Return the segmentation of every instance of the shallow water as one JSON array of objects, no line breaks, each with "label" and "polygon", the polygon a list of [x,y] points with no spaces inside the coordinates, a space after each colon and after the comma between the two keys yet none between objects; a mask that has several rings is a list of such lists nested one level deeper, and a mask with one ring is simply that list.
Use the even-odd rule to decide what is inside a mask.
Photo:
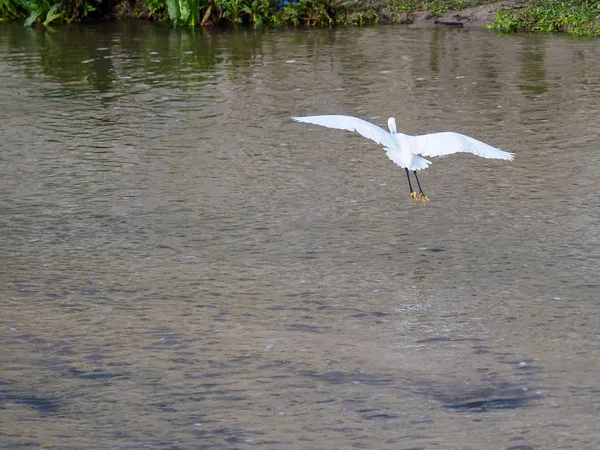
[{"label": "shallow water", "polygon": [[[215,33],[126,24],[30,30],[4,23],[0,28],[0,133],[1,282],[0,287],[0,447],[66,448],[473,449],[599,449],[600,384],[598,375],[600,182],[599,175],[600,48],[597,41],[547,35],[498,36],[486,31],[389,27],[324,30],[234,31]],[[383,125],[392,114],[403,132],[459,131],[516,153],[514,163],[457,155],[437,159],[419,178],[431,201],[426,209],[410,204],[405,176],[377,146],[354,134],[291,122],[289,115],[353,114]]]}]

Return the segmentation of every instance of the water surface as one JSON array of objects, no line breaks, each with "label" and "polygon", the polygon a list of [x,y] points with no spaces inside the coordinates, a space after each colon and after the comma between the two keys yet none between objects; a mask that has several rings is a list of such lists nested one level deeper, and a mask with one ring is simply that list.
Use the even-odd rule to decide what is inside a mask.
[{"label": "water surface", "polygon": [[[599,177],[600,48],[595,41],[548,35],[498,36],[485,31],[387,27],[350,29],[204,32],[125,24],[35,29],[3,24],[0,28],[0,213],[0,346],[0,445],[5,448],[84,448],[455,449],[592,449],[600,447],[598,352],[600,186]],[[426,208],[411,206],[404,174],[378,147],[357,135],[289,121],[289,115],[352,114],[382,125],[394,115],[402,132],[460,131],[517,154],[513,163],[459,155],[437,159],[419,178],[432,203]]]}]

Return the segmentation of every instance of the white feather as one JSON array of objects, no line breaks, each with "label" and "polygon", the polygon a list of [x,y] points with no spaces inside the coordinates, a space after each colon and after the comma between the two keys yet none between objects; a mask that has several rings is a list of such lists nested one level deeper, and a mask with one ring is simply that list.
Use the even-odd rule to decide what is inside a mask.
[{"label": "white feather", "polygon": [[[410,167],[406,167],[410,170],[422,170],[428,167],[432,162],[418,155],[413,155],[411,160]],[[402,153],[395,149],[389,149],[387,148],[385,149],[387,157],[399,166],[403,168],[405,167],[402,160]]]},{"label": "white feather", "polygon": [[411,136],[396,132],[395,118],[389,118],[388,123],[391,133],[369,122],[355,117],[342,115],[319,115],[321,116],[291,117],[295,121],[319,125],[330,128],[357,132],[366,138],[370,139],[383,146],[389,158],[401,167],[412,171],[426,169],[431,162],[417,155],[428,157],[441,156],[461,152],[465,152],[486,158],[492,158],[506,160],[514,160],[514,154],[503,151],[470,137],[458,133],[450,132],[437,133],[418,136]]},{"label": "white feather", "polygon": [[356,117],[341,115],[323,115],[319,116],[291,117],[295,121],[314,124],[336,129],[351,131],[356,131],[364,137],[386,147],[395,147],[396,143],[391,134],[383,129],[371,123]]},{"label": "white feather", "polygon": [[414,153],[429,157],[433,157],[447,155],[460,152],[467,152],[485,158],[489,158],[507,160],[514,160],[514,154],[506,152],[470,137],[458,133],[450,132],[442,132],[438,133],[415,136],[416,146],[412,148]]}]

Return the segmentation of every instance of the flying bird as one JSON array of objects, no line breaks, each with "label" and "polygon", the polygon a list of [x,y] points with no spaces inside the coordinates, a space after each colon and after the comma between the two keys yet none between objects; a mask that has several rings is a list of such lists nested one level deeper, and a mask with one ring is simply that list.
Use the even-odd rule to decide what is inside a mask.
[{"label": "flying bird", "polygon": [[[426,169],[431,162],[423,157],[436,157],[461,152],[471,153],[480,157],[513,161],[514,157],[513,153],[506,152],[465,135],[453,132],[444,132],[415,136],[403,134],[396,131],[396,120],[392,117],[388,119],[389,132],[371,123],[356,117],[341,115],[318,115],[320,116],[290,117],[295,121],[314,124],[330,128],[357,132],[366,138],[370,139],[383,146],[389,159],[405,170],[408,180],[411,200],[415,203],[425,203],[430,200],[423,192],[416,171]],[[412,186],[409,170],[413,172],[419,189],[418,196]]]}]

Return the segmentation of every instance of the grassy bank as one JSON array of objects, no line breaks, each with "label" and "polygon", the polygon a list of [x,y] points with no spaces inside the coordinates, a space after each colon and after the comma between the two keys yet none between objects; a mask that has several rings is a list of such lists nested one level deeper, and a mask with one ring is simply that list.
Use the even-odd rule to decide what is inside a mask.
[{"label": "grassy bank", "polygon": [[560,31],[583,36],[600,36],[600,2],[596,0],[530,0],[523,3],[522,7],[500,11],[496,15],[494,22],[488,27],[500,32],[531,31],[551,32]]},{"label": "grassy bank", "polygon": [[562,31],[579,35],[600,35],[600,2],[589,0],[472,0],[61,0],[0,0],[0,20],[23,20],[25,25],[61,23],[113,17],[130,18],[168,23],[177,26],[202,26],[244,24],[256,26],[278,26],[297,25],[322,26],[403,23],[412,23],[416,12],[428,12],[428,17],[434,18],[450,11],[461,11],[500,3],[503,9],[497,12],[489,28],[502,32],[527,31]]},{"label": "grassy bank", "polygon": [[24,19],[27,26],[37,23],[47,25],[53,22],[63,22],[80,21],[85,19],[112,16],[168,22],[176,26],[184,26],[236,24],[270,25],[275,26],[304,24],[321,26],[373,24],[380,23],[410,23],[409,13],[416,11],[428,11],[434,14],[440,14],[452,10],[459,10],[469,6],[482,4],[487,2],[475,0],[124,0],[63,0],[59,2],[55,0],[0,0],[0,18],[7,20],[14,19]]}]

